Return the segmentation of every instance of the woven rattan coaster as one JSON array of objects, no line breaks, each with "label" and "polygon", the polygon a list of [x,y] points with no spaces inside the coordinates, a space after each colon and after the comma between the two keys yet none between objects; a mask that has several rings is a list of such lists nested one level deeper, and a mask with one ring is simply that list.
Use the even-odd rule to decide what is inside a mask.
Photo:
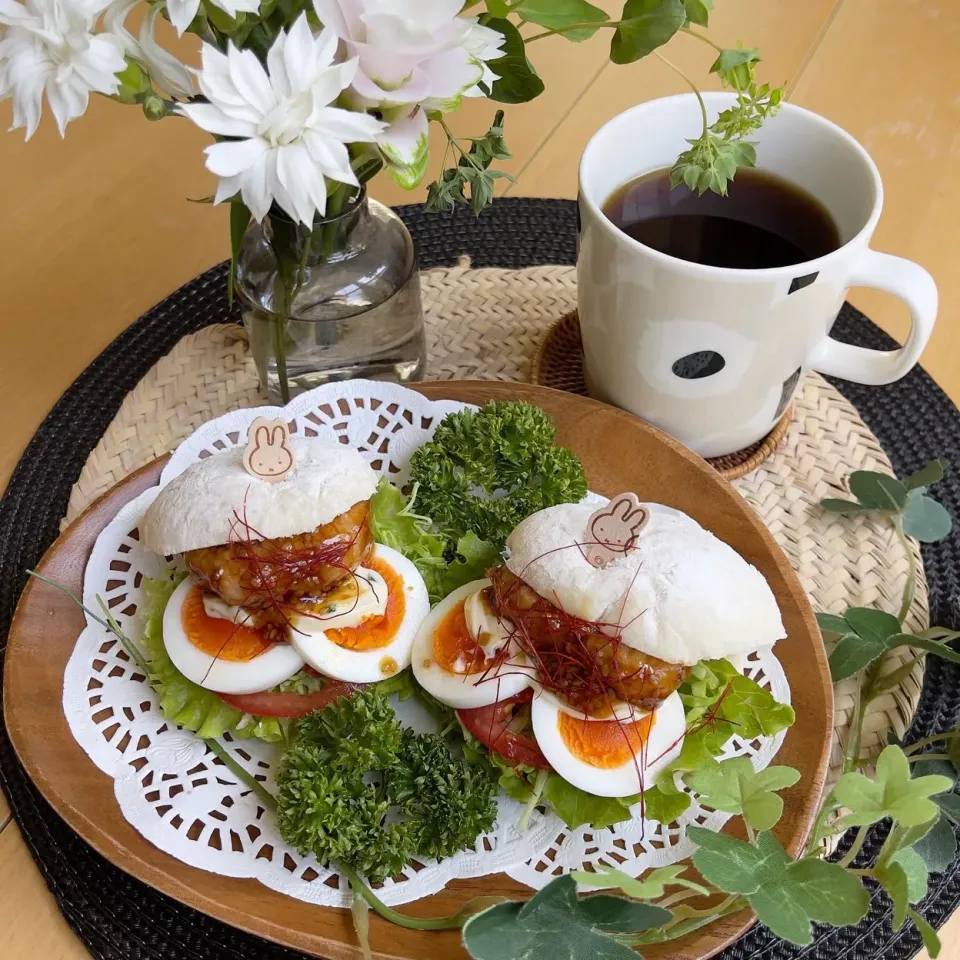
[{"label": "woven rattan coaster", "polygon": [[[873,606],[896,611],[909,566],[887,526],[870,515],[842,519],[819,510],[819,499],[840,494],[842,480],[855,469],[891,471],[889,460],[852,405],[821,377],[810,374],[803,383],[782,442],[754,471],[732,483],[764,520],[795,567],[815,609],[836,612],[851,606]],[[521,270],[473,269],[465,261],[454,267],[433,269],[422,275],[428,346],[428,376],[433,379],[478,378],[531,381],[539,346],[548,330],[575,308],[575,270],[562,265]],[[67,522],[133,469],[170,450],[204,421],[232,409],[262,404],[254,366],[241,327],[221,323],[186,336],[150,370],[126,399],[99,444],[90,455],[71,494]],[[923,667],[920,663],[893,689],[870,704],[864,730],[864,752],[878,753],[891,731],[901,737],[910,721],[920,695]],[[833,774],[842,762],[840,744],[853,707],[853,689],[849,681],[837,687]],[[928,625],[927,587],[922,575],[905,628],[916,631]],[[900,668],[910,654],[891,654],[888,670]]]},{"label": "woven rattan coaster", "polygon": [[[582,343],[578,314],[574,311],[555,322],[544,336],[534,356],[531,377],[534,383],[588,397],[584,376]],[[727,480],[735,480],[751,472],[772,455],[786,434],[795,409],[791,404],[768,435],[749,447],[735,453],[715,458],[708,458],[708,462]]]}]

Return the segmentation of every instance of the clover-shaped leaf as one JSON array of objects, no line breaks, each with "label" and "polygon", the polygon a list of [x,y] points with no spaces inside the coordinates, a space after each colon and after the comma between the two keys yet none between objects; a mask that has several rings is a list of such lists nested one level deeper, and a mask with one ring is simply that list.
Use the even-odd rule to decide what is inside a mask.
[{"label": "clover-shaped leaf", "polygon": [[952,518],[946,509],[937,501],[916,490],[911,492],[902,521],[904,532],[922,542],[931,543],[944,539],[952,530]]},{"label": "clover-shaped leaf", "polygon": [[869,895],[858,878],[837,864],[813,859],[794,862],[772,834],[762,831],[752,844],[699,828],[690,827],[687,834],[701,847],[693,855],[694,864],[707,880],[726,892],[744,894],[761,922],[782,938],[803,946],[812,942],[811,922],[820,921],[839,926],[858,923],[869,910]]},{"label": "clover-shaped leaf", "polygon": [[[922,860],[928,872],[935,873],[942,872],[952,865],[958,849],[956,836],[950,822],[946,817],[951,816],[944,811],[945,815],[940,817],[924,835],[913,843],[912,849]],[[938,797],[934,800],[942,809],[941,802],[945,797]]]},{"label": "clover-shaped leaf", "polygon": [[877,510],[899,512],[906,505],[908,491],[904,484],[893,476],[872,471],[856,471],[850,475],[848,483],[850,491],[864,507]]},{"label": "clover-shaped leaf", "polygon": [[794,785],[800,778],[799,772],[792,767],[774,766],[757,772],[748,757],[739,757],[691,774],[684,779],[689,786],[699,794],[706,805],[721,811],[741,815],[755,830],[769,830],[778,822],[783,812],[783,800],[774,792]]},{"label": "clover-shaped leaf", "polygon": [[615,868],[600,864],[599,872],[575,871],[570,874],[579,884],[604,889],[618,889],[638,900],[652,900],[662,897],[667,887],[676,886],[685,887],[705,895],[710,892],[707,888],[682,876],[687,868],[682,865],[670,865],[651,870],[639,878],[634,878]]},{"label": "clover-shaped leaf", "polygon": [[922,468],[903,480],[903,484],[908,490],[925,489],[942,480],[948,467],[948,462],[943,460],[935,460],[928,463]]},{"label": "clover-shaped leaf", "polygon": [[605,935],[637,932],[662,926],[672,918],[671,912],[652,905],[603,894],[578,900],[574,878],[566,874],[552,881],[525,903],[513,902],[501,903],[471,917],[465,922],[462,932],[464,945],[475,960],[538,960],[549,956],[553,960],[581,960],[584,956],[596,960],[637,960],[637,955],[630,947]]},{"label": "clover-shaped leaf", "polygon": [[886,747],[877,759],[875,779],[871,780],[862,774],[854,772],[845,774],[839,779],[834,789],[835,800],[852,812],[839,820],[839,825],[846,827],[873,823],[890,818],[906,826],[914,826],[927,823],[938,815],[938,806],[929,798],[952,788],[952,782],[946,777],[935,775],[911,779],[909,763],[902,749],[892,745]]},{"label": "clover-shaped leaf", "polygon": [[841,638],[829,656],[832,680],[836,682],[856,674],[890,649],[901,644],[893,638],[900,636],[901,624],[896,617],[886,612],[870,608],[851,607],[841,616],[818,614],[817,619],[822,631],[834,634],[841,634]]},{"label": "clover-shaped leaf", "polygon": [[890,862],[899,864],[907,879],[907,895],[909,903],[914,904],[919,902],[927,895],[929,870],[923,858],[913,849],[906,847],[898,851],[892,858]]}]

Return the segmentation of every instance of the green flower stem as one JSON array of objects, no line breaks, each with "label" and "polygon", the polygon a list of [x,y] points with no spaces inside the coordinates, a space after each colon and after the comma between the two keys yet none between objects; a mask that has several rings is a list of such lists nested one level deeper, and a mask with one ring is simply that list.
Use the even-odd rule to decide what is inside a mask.
[{"label": "green flower stem", "polygon": [[290,400],[290,394],[286,362],[285,329],[286,322],[289,318],[289,307],[285,307],[285,315],[281,317],[276,317],[273,322],[274,330],[275,352],[277,363],[277,372],[282,401],[286,405]]},{"label": "green flower stem", "polygon": [[210,738],[204,738],[203,741],[207,746],[237,778],[255,792],[270,810],[277,811],[277,802],[274,796],[266,789],[262,783],[240,765],[236,761],[217,740]]},{"label": "green flower stem", "polygon": [[703,135],[705,136],[709,129],[709,124],[707,112],[703,96],[694,82],[685,72],[670,60],[661,54],[658,50],[654,50],[653,54],[685,81],[697,98],[701,111],[703,127]]},{"label": "green flower stem", "polygon": [[[887,654],[885,652],[872,663],[862,681],[858,684],[853,721],[848,739],[843,769],[843,773],[851,772],[860,766],[860,752],[862,740],[862,730],[867,707],[877,695],[876,684],[882,676]],[[897,617],[902,625],[910,611],[915,596],[917,577],[917,564],[911,544],[903,529],[902,517],[898,514],[891,517],[896,535],[902,545],[908,564],[908,571],[900,608]]]},{"label": "green flower stem", "polygon": [[[394,924],[408,929],[421,930],[438,930],[459,929],[467,918],[478,910],[478,900],[469,901],[457,913],[444,917],[421,918],[413,917],[400,913],[386,906],[364,882],[354,870],[341,863],[337,867],[338,872],[347,878],[355,892],[360,895],[379,916]],[[484,901],[482,908],[493,905],[497,902],[502,902],[503,898],[477,898]]]},{"label": "green flower stem", "polygon": [[867,838],[869,831],[869,825],[865,824],[860,827],[850,849],[844,857],[838,862],[840,866],[845,868],[850,866],[862,848]]},{"label": "green flower stem", "polygon": [[933,761],[948,761],[952,760],[951,756],[946,753],[932,753],[928,754],[915,755],[908,757],[908,762]]},{"label": "green flower stem", "polygon": [[27,569],[27,575],[57,589],[75,603],[86,614],[116,636],[127,654],[149,681],[150,677],[149,665],[135,645],[124,633],[100,595],[96,597],[106,619],[99,616],[83,604],[82,600],[61,584],[40,574],[32,569]]},{"label": "green flower stem", "polygon": [[680,31],[707,44],[717,51],[722,53],[724,49],[723,47],[713,41],[709,36],[690,27],[682,27]]},{"label": "green flower stem", "polygon": [[[854,710],[853,717],[845,748],[845,753],[842,773],[847,773],[856,769],[859,761],[862,739],[862,730],[865,717],[866,703],[866,698],[864,694],[864,682],[858,680],[854,695]],[[880,663],[884,658],[880,657],[875,663]]]},{"label": "green flower stem", "polygon": [[444,119],[441,117],[438,121],[447,138],[447,147],[452,146],[461,156],[465,160],[476,169],[480,171],[484,169],[478,162],[469,152],[465,152],[459,144],[458,139],[453,133]]},{"label": "green flower stem", "polygon": [[902,516],[898,515],[893,518],[894,527],[908,562],[908,573],[898,618],[903,624],[911,608],[915,595],[917,576],[917,566],[914,552],[903,528]]},{"label": "green flower stem", "polygon": [[[943,741],[960,738],[960,730],[955,730],[926,737],[909,746],[904,748],[904,753],[909,757],[921,751],[927,747]],[[928,759],[928,757],[916,758],[919,759]]]},{"label": "green flower stem", "polygon": [[705,895],[700,892],[695,890],[682,890],[655,902],[654,905],[662,908],[667,909],[683,901]]},{"label": "green flower stem", "polygon": [[538,772],[532,793],[528,802],[518,823],[517,828],[520,832],[525,832],[529,823],[529,819],[540,800],[541,796],[549,775],[549,771],[541,768]]},{"label": "green flower stem", "polygon": [[874,870],[880,870],[886,866],[892,857],[901,848],[903,839],[907,829],[900,824],[896,824],[888,835],[879,855]]},{"label": "green flower stem", "polygon": [[628,22],[623,20],[611,21],[598,21],[579,23],[546,30],[543,32],[523,39],[526,44],[555,35],[562,35],[567,33],[585,29],[590,29],[597,30],[601,28],[619,28],[623,23]]}]

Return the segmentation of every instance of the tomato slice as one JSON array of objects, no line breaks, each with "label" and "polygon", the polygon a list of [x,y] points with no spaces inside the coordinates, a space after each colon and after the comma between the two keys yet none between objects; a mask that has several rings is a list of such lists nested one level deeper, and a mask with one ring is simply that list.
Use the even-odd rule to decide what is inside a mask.
[{"label": "tomato slice", "polygon": [[510,728],[514,709],[531,701],[533,694],[532,688],[528,688],[516,696],[482,707],[457,711],[457,716],[465,728],[488,748],[515,766],[524,764],[542,769],[552,769],[533,738]]},{"label": "tomato slice", "polygon": [[339,698],[348,696],[357,689],[356,685],[328,678],[322,690],[306,694],[299,694],[292,692],[265,692],[242,695],[219,694],[220,698],[230,706],[249,714],[266,717],[289,718],[303,717],[316,710],[322,709]]}]

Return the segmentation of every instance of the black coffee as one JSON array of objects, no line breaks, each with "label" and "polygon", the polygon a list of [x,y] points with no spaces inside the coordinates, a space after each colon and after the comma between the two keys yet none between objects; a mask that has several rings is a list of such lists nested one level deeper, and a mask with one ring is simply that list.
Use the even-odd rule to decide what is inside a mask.
[{"label": "black coffee", "polygon": [[805,190],[773,174],[751,169],[740,169],[725,198],[710,191],[699,196],[684,185],[671,189],[669,170],[660,170],[629,182],[615,192],[602,207],[605,214],[620,230],[643,244],[680,259],[725,268],[761,269],[796,264],[827,254],[840,246],[839,232],[828,211]]}]

